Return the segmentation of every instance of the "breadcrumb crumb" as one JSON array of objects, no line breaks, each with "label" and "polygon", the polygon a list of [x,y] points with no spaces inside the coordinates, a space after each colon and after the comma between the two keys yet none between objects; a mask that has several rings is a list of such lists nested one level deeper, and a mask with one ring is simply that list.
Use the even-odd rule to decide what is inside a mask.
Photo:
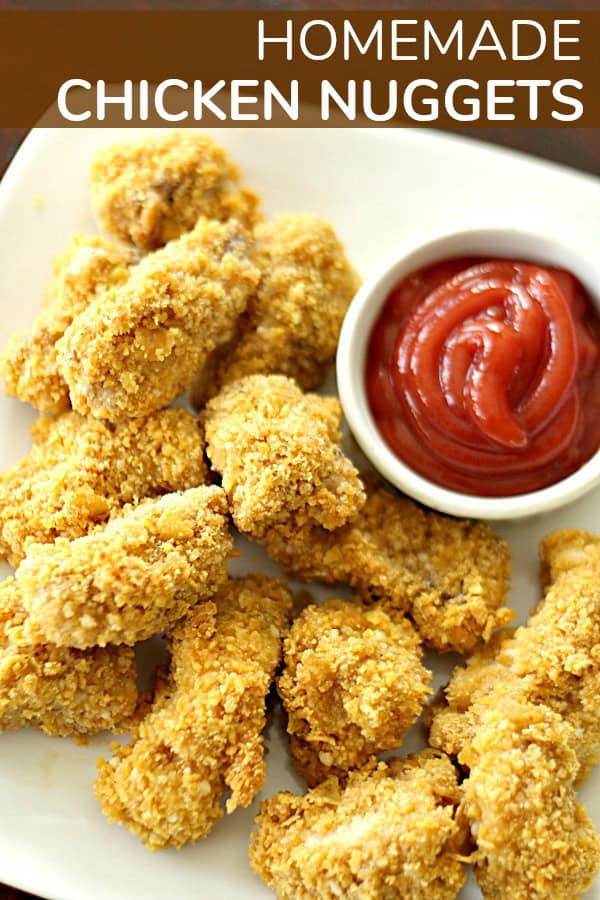
[{"label": "breadcrumb crumb", "polygon": [[32,622],[47,639],[59,645],[83,648],[110,643],[134,644],[169,627],[199,600],[207,599],[221,587],[227,578],[227,563],[233,544],[228,526],[226,498],[219,487],[197,487],[178,494],[169,494],[155,500],[142,501],[138,506],[126,509],[104,527],[73,541],[60,538],[53,544],[33,544],[28,549],[28,555],[17,570],[16,578]]},{"label": "breadcrumb crumb", "polygon": [[204,838],[224,813],[220,798],[229,789],[226,811],[231,814],[237,806],[248,806],[264,784],[265,770],[262,731],[265,725],[265,699],[281,656],[281,640],[286,628],[293,598],[283,582],[257,575],[230,581],[213,600],[193,608],[168,636],[172,655],[170,675],[158,689],[152,708],[126,746],[117,747],[111,760],[98,760],[99,775],[94,791],[110,821],[121,823],[140,838],[150,850],[177,846]]}]

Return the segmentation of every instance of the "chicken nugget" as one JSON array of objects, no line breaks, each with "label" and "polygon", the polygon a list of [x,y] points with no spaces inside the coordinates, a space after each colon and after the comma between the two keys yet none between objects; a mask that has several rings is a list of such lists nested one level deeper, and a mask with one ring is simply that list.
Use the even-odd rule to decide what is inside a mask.
[{"label": "chicken nugget", "polygon": [[79,650],[61,647],[48,643],[32,642],[33,630],[23,606],[19,588],[13,578],[7,578],[0,586],[0,730],[13,729],[30,726],[38,728],[52,736],[87,735],[124,724],[133,715],[137,700],[135,655],[131,648],[123,646]]},{"label": "chicken nugget", "polygon": [[89,305],[73,322],[57,345],[60,369],[69,387],[71,404],[78,412],[113,421],[147,414],[167,405],[190,386],[195,374],[217,346],[228,341],[235,325],[258,281],[259,272],[249,260],[250,235],[239,222],[232,220],[225,223],[201,219],[193,230],[160,250],[145,257],[133,270],[125,283],[108,291]]},{"label": "chicken nugget", "polygon": [[340,449],[341,437],[339,426],[341,407],[336,398],[303,393],[291,379],[277,375],[252,375],[226,386],[220,394],[209,402],[203,415],[206,432],[207,454],[214,469],[221,474],[223,487],[227,493],[234,522],[241,532],[257,540],[264,539],[273,527],[284,527],[295,531],[308,525],[320,525],[327,529],[337,528],[354,515],[364,502],[364,492],[357,471]]},{"label": "chicken nugget", "polygon": [[441,749],[467,769],[471,758],[471,743],[479,723],[482,712],[489,704],[499,683],[507,690],[521,692],[518,678],[507,665],[503,664],[501,654],[504,644],[511,639],[514,633],[513,629],[497,632],[486,645],[470,655],[465,666],[456,666],[448,683],[425,712],[424,718],[429,727],[429,744],[435,748]]},{"label": "chicken nugget", "polygon": [[600,537],[596,536],[584,531],[573,529],[565,529],[549,533],[540,544],[541,574],[542,584],[544,588],[552,585],[562,573],[576,568],[585,567],[591,568],[600,567]]},{"label": "chicken nugget", "polygon": [[129,268],[136,260],[135,254],[127,247],[107,238],[94,236],[74,236],[65,251],[54,263],[54,275],[49,287],[44,304],[29,333],[14,335],[0,358],[0,369],[6,394],[29,403],[43,413],[59,413],[70,408],[69,390],[58,365],[56,344],[76,317],[106,289],[123,284],[129,276]]},{"label": "chicken nugget", "polygon": [[32,544],[15,575],[31,621],[47,640],[62,646],[82,648],[110,643],[134,644],[164,630],[185,614],[192,605],[213,595],[227,580],[227,561],[234,545],[228,528],[226,498],[220,488],[211,485],[140,502],[139,506],[127,508],[104,527],[73,541],[60,538],[53,544]]},{"label": "chicken nugget", "polygon": [[108,820],[122,823],[151,849],[175,847],[204,838],[223,814],[222,795],[230,791],[225,807],[228,813],[249,805],[264,783],[265,769],[262,733],[266,721],[265,700],[281,655],[281,639],[287,627],[293,597],[281,581],[260,576],[233,579],[208,603],[195,606],[168,636],[172,657],[169,677],[159,689],[152,706],[126,746],[115,747],[112,759],[98,761],[99,775],[94,789]]},{"label": "chicken nugget", "polygon": [[332,776],[302,797],[284,791],[262,803],[250,852],[251,866],[281,900],[338,900],[341,896],[358,900],[396,900],[401,897],[416,900],[454,900],[465,881],[465,872],[459,856],[465,836],[464,828],[457,817],[457,807],[461,797],[454,768],[446,757],[427,750],[406,759],[395,759],[389,763],[371,762],[361,769],[350,773],[346,783]]},{"label": "chicken nugget", "polygon": [[600,565],[564,570],[548,590],[526,625],[513,632],[500,633],[485,650],[473,656],[465,668],[456,668],[442,698],[434,705],[429,742],[454,756],[468,768],[472,761],[472,742],[480,727],[481,719],[500,686],[506,695],[517,693],[532,703],[547,706],[572,726],[573,745],[582,768],[580,777],[584,777],[599,758],[600,747],[600,574]]},{"label": "chicken nugget", "polygon": [[234,217],[250,223],[256,220],[258,199],[254,193],[240,187],[238,170],[221,147],[208,136],[191,131],[168,131],[157,137],[105,147],[96,154],[91,171],[91,198],[93,210],[100,227],[112,234],[145,250],[154,250],[191,230],[201,216],[222,221]]},{"label": "chicken nugget", "polygon": [[32,426],[33,448],[23,460],[0,473],[0,556],[6,556],[13,565],[18,565],[25,555],[28,543],[49,543],[60,537],[72,539],[82,536],[104,521],[124,504],[196,486],[206,481],[207,474],[203,456],[204,441],[196,419],[183,409],[166,409],[135,420],[127,420],[114,425],[69,412],[53,417],[42,417]]},{"label": "chicken nugget", "polygon": [[198,374],[192,390],[192,398],[198,409],[224,385],[250,374],[284,374],[294,378],[304,391],[318,387],[334,359],[343,318],[360,282],[331,226],[315,214],[282,214],[255,229],[256,250],[253,260],[260,270],[261,278],[257,291],[250,300],[230,345],[216,352],[212,365]]},{"label": "chicken nugget", "polygon": [[408,620],[398,613],[390,617],[383,609],[364,607],[359,603],[333,600],[307,607],[295,621],[284,643],[284,667],[278,682],[278,691],[288,716],[288,732],[291,736],[290,749],[298,768],[310,786],[318,784],[331,774],[340,775],[367,762],[370,756],[399,747],[406,731],[417,717],[430,691],[431,673],[421,664],[422,650],[418,635]]},{"label": "chicken nugget", "polygon": [[363,478],[367,493],[367,501],[360,511],[345,527],[329,532],[321,528],[298,530],[273,527],[263,541],[270,557],[292,576],[329,583],[347,583],[357,590],[365,602],[377,601],[410,614],[423,640],[439,651],[469,652],[482,641],[488,641],[495,628],[510,621],[513,615],[503,604],[506,599],[510,569],[509,547],[485,524],[451,518],[424,510],[411,501],[385,488],[371,476]]},{"label": "chicken nugget", "polygon": [[493,704],[486,710],[473,741],[473,768],[463,786],[465,797],[463,811],[469,823],[477,848],[471,859],[485,900],[576,900],[592,885],[600,865],[600,840],[584,808],[576,802],[574,786],[579,767],[572,745],[571,726],[545,706],[535,705],[503,691],[500,683]]}]

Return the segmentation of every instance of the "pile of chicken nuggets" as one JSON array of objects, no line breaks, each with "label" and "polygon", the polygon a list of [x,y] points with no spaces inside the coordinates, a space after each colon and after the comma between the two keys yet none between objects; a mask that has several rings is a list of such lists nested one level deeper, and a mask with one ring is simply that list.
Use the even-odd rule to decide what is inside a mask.
[{"label": "pile of chicken nuggets", "polygon": [[[111,745],[111,758],[99,760],[95,792],[103,811],[155,850],[205,839],[219,818],[251,803],[264,784],[266,700],[274,684],[286,714],[290,756],[309,788],[302,797],[284,791],[262,802],[250,848],[250,864],[280,898],[455,898],[471,862],[484,897],[493,900],[574,900],[589,888],[600,865],[600,839],[574,792],[600,755],[600,538],[576,530],[550,534],[541,545],[542,597],[525,627],[509,629],[509,548],[487,525],[436,515],[392,491],[370,474],[360,474],[343,451],[338,399],[315,394],[334,360],[342,318],[360,282],[332,228],[313,213],[286,214],[265,221],[257,195],[242,185],[237,167],[207,135],[172,130],[160,137],[101,150],[91,168],[91,202],[102,236],[76,236],[58,260],[43,305],[28,334],[15,335],[0,358],[4,392],[39,409],[30,454],[0,475],[0,553],[16,570],[0,587],[0,730],[35,726],[50,735],[83,738],[101,731],[129,732],[129,742]],[[294,595],[284,578],[228,576],[235,530],[261,545],[289,578],[352,587],[354,597],[316,603]],[[138,693],[135,645],[164,632],[171,662],[157,671],[151,693]],[[430,672],[423,663],[424,647],[463,655],[445,689],[433,698]],[[405,733],[422,714],[430,746],[411,757],[379,755],[400,749]],[[192,404],[171,406],[185,391]]]}]

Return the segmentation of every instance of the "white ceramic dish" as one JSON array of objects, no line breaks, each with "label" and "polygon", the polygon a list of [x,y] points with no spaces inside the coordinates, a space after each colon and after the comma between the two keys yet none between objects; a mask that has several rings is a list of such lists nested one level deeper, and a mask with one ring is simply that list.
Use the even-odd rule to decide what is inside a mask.
[{"label": "white ceramic dish", "polygon": [[[478,226],[493,219],[500,226],[514,224],[534,230],[550,221],[584,248],[593,248],[597,240],[600,188],[596,179],[474,143],[425,131],[233,130],[218,132],[218,137],[245,169],[248,182],[262,192],[267,213],[293,209],[316,210],[334,223],[361,272],[365,276],[416,234],[424,235]],[[166,895],[182,900],[258,900],[272,896],[247,865],[247,842],[257,804],[221,822],[207,841],[183,850],[150,854],[128,832],[105,823],[92,794],[96,757],[107,750],[105,739],[84,748],[26,731],[0,735],[0,880],[47,897],[73,900],[163,900]],[[137,136],[135,130],[104,130],[39,131],[28,138],[0,187],[0,346],[14,329],[26,327],[37,309],[54,257],[74,232],[93,229],[87,197],[87,169],[94,150],[112,140]],[[564,510],[528,522],[499,526],[513,549],[513,583],[511,601],[521,622],[539,595],[536,549],[539,539],[550,529],[573,526],[600,531],[599,489]],[[0,396],[0,467],[16,461],[30,446],[28,427],[35,414],[24,405]],[[283,788],[301,789],[287,762],[284,740],[277,721],[268,728],[268,775],[263,797]],[[274,570],[257,547],[245,545],[235,571]],[[600,771],[587,782],[580,795],[600,828]],[[454,660],[430,656],[436,686],[445,682]],[[471,881],[460,900],[475,900],[481,894]],[[419,736],[414,730],[404,747],[410,751],[418,746]],[[598,887],[587,896],[600,898]]]},{"label": "white ceramic dish", "polygon": [[545,489],[520,496],[493,498],[469,495],[443,488],[417,473],[397,457],[382,437],[371,414],[367,400],[364,373],[369,336],[376,319],[389,293],[402,278],[423,267],[442,260],[461,256],[506,257],[566,268],[577,276],[600,309],[600,261],[596,251],[582,255],[576,234],[565,232],[560,240],[541,232],[483,227],[473,230],[447,232],[433,238],[429,234],[424,242],[413,237],[408,245],[399,247],[395,255],[370,274],[355,297],[347,313],[340,338],[337,357],[337,375],[340,397],[349,426],[360,447],[377,469],[401,491],[430,507],[449,514],[491,520],[513,520],[552,511],[576,500],[600,483],[600,450],[573,475]]}]

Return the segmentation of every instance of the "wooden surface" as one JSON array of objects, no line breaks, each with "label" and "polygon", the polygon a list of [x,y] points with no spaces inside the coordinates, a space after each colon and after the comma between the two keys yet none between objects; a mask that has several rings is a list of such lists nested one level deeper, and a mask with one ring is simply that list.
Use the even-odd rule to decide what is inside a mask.
[{"label": "wooden surface", "polygon": [[[600,175],[600,129],[578,129],[574,128],[554,129],[475,129],[463,129],[463,134],[517,149]],[[22,129],[0,129],[0,174],[3,173],[24,135]],[[337,7],[347,10],[364,5],[352,2],[336,3],[321,2],[317,4],[307,3],[293,4],[267,3],[263,5],[273,8],[333,9]],[[30,895],[0,885],[0,900],[22,900]],[[589,8],[596,5],[582,2],[576,4],[563,0],[557,5],[562,9],[578,9]],[[36,4],[24,2],[0,0],[0,8],[25,8]],[[60,4],[41,2],[38,6],[52,7],[56,6],[82,8],[84,3],[75,3],[63,0]],[[89,6],[117,8],[124,5],[118,1],[114,3],[90,3]],[[444,2],[428,3],[429,8],[453,8],[455,4]],[[478,3],[476,7],[502,8],[505,4],[497,2]],[[138,2],[128,4],[142,8],[158,4]],[[215,8],[215,3],[198,3],[195,8],[210,7]],[[172,4],[161,2],[160,7],[177,6],[185,8],[184,4]],[[241,2],[229,4],[241,8],[249,4]],[[537,4],[521,3],[523,9]],[[464,2],[459,5],[465,9],[472,4]],[[257,8],[264,4],[256,2],[249,5]],[[419,4],[414,2],[406,7],[418,8]],[[544,7],[551,8],[556,4],[547,2]],[[394,3],[394,7],[401,8],[406,4]],[[381,4],[372,4],[374,9]]]}]

